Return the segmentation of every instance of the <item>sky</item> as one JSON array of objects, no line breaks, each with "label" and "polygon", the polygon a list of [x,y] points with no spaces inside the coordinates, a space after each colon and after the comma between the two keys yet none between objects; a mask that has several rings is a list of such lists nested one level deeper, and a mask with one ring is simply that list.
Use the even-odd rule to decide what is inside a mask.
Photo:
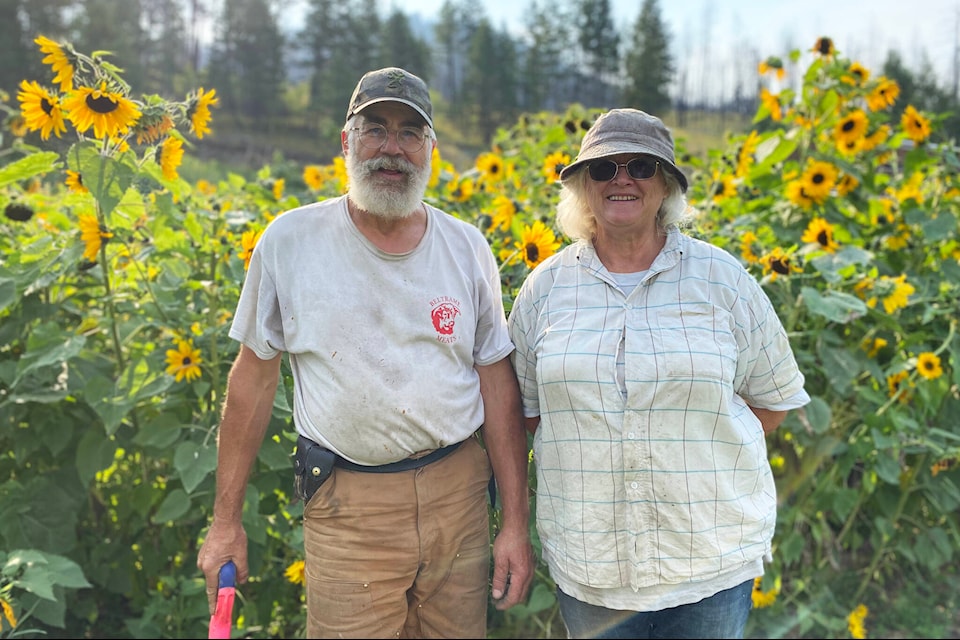
[{"label": "sky", "polygon": [[[830,37],[843,57],[858,61],[874,73],[878,73],[889,49],[898,50],[907,69],[918,71],[925,54],[945,86],[952,86],[960,18],[960,0],[659,0],[660,12],[670,34],[675,59],[703,57],[705,49],[713,57],[735,57],[738,50],[751,49],[762,59],[770,55],[785,56],[792,49],[809,50],[820,35]],[[532,0],[478,0],[492,24],[518,33],[523,30],[524,14]],[[435,19],[443,0],[382,0],[384,13],[396,6],[409,15],[419,14],[428,19]],[[611,0],[614,15],[625,30],[635,22],[643,0]],[[540,6],[552,0],[538,0]]]}]

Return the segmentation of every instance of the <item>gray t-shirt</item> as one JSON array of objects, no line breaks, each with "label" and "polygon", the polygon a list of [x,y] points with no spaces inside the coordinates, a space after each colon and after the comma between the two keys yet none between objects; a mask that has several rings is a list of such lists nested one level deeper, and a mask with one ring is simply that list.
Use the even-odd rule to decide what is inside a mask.
[{"label": "gray t-shirt", "polygon": [[349,218],[346,195],[285,212],[270,223],[255,247],[229,335],[266,359],[288,351],[294,379],[294,419],[298,432],[359,464],[382,464],[464,440],[481,426],[484,414],[475,365],[490,365],[508,356],[513,349],[506,327],[498,269],[487,241],[477,228],[428,205],[426,232],[417,247],[402,255],[385,253],[366,239]]}]

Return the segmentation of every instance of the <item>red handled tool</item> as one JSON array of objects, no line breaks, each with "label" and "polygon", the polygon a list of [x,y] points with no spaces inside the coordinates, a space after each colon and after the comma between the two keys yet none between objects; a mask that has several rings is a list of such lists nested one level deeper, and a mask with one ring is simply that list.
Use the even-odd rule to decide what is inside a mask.
[{"label": "red handled tool", "polygon": [[235,596],[236,574],[236,567],[233,561],[229,561],[220,568],[216,609],[210,620],[208,639],[231,639],[232,614]]}]

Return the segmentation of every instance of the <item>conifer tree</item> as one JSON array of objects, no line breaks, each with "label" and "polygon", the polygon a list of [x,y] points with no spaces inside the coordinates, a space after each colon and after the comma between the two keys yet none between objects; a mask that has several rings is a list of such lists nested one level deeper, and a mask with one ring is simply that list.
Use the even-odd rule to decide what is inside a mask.
[{"label": "conifer tree", "polygon": [[644,0],[640,13],[633,27],[631,47],[627,52],[625,58],[625,76],[623,101],[626,106],[637,108],[659,116],[670,108],[671,100],[668,92],[674,71],[673,62],[669,48],[669,36],[661,17],[658,0]]}]

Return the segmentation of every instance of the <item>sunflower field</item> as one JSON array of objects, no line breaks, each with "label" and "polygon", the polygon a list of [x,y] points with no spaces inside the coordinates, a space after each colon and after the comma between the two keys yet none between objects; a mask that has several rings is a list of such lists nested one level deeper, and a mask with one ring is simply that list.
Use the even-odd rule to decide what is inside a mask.
[{"label": "sunflower field", "polygon": [[[50,86],[24,81],[16,96],[0,96],[3,124],[0,148],[0,496],[0,637],[205,638],[209,614],[195,556],[212,511],[219,409],[237,345],[226,336],[251,252],[266,224],[289,208],[343,193],[347,182],[342,158],[329,165],[264,165],[255,176],[189,182],[180,176],[185,151],[215,130],[216,91],[199,87],[179,100],[136,94],[108,58],[39,36],[36,42],[52,73]],[[783,65],[772,57],[760,65],[761,101],[749,133],[730,135],[720,148],[694,158],[678,138],[678,159],[690,178],[689,202],[697,213],[687,232],[727,249],[761,280],[787,329],[813,400],[767,438],[780,504],[773,563],[755,586],[748,638],[945,637],[959,633],[960,544],[960,301],[960,159],[952,142],[938,138],[940,115],[898,104],[897,84],[844,57],[823,37],[795,89],[783,85]],[[575,157],[581,137],[600,112],[573,105],[564,113],[529,114],[499,133],[468,170],[458,170],[435,151],[426,200],[482,229],[499,261],[506,308],[531,268],[569,242],[554,227],[558,171]],[[244,515],[250,548],[251,580],[238,589],[234,637],[303,637],[302,505],[292,502],[291,378],[285,363],[269,431],[252,475]],[[565,638],[550,578],[541,565],[528,602],[504,613],[490,607],[490,638]],[[39,132],[38,147],[25,139]],[[531,501],[537,497],[531,468]]]}]

